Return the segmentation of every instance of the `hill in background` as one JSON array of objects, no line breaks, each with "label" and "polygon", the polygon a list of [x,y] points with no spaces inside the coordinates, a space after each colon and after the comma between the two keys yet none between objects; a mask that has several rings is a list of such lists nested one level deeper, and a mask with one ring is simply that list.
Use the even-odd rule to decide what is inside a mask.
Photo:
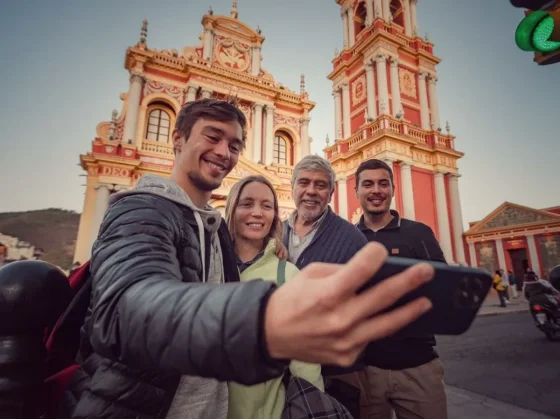
[{"label": "hill in background", "polygon": [[61,209],[49,208],[50,209],[21,212],[0,213],[0,233],[16,237],[20,240],[25,241],[36,247],[43,249],[45,253],[41,259],[59,266],[64,269],[71,269],[75,244],[77,236],[80,214],[75,212]]}]

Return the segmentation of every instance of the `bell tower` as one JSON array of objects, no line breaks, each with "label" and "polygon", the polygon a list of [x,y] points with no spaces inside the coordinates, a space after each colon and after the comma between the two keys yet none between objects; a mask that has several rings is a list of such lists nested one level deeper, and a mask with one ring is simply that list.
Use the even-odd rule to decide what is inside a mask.
[{"label": "bell tower", "polygon": [[361,211],[355,192],[355,170],[363,160],[373,158],[384,160],[393,168],[395,183],[395,196],[392,206],[404,217],[430,225],[438,239],[449,263],[465,263],[465,252],[463,240],[463,224],[458,186],[458,161],[464,154],[455,149],[455,140],[448,122],[442,129],[437,98],[437,64],[441,61],[433,53],[434,46],[426,34],[424,38],[419,36],[416,13],[417,0],[335,0],[339,6],[342,23],[343,49],[335,52],[332,71],[328,77],[332,82],[335,105],[335,142],[331,145],[328,136],[325,153],[337,174],[337,183],[333,205],[338,214],[352,222],[358,222]]}]

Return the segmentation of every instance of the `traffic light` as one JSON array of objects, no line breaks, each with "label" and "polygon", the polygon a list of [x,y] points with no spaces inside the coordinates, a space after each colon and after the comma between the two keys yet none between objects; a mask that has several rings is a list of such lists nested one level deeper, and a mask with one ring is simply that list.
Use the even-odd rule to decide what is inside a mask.
[{"label": "traffic light", "polygon": [[526,7],[531,9],[526,12],[525,18],[519,24],[515,32],[515,40],[517,45],[521,50],[535,52],[535,60],[542,65],[550,64],[560,62],[560,0],[537,0],[533,1],[527,0],[510,0],[511,4],[517,7]]},{"label": "traffic light", "polygon": [[[528,14],[520,23],[517,28],[515,35],[516,44],[521,50],[528,51],[534,51],[544,53],[549,53],[560,49],[560,42],[553,39],[558,36],[560,26],[560,17],[558,11],[554,13],[543,10],[536,10]],[[558,19],[556,22],[555,17]]]}]

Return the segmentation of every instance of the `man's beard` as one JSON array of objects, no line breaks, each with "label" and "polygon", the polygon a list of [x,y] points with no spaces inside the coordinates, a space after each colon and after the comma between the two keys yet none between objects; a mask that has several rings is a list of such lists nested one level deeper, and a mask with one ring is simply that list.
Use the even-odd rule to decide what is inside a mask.
[{"label": "man's beard", "polygon": [[211,192],[217,189],[221,186],[222,181],[208,181],[202,178],[199,173],[193,171],[188,173],[189,178],[196,187],[202,191],[207,192]]},{"label": "man's beard", "polygon": [[303,209],[304,210],[298,210],[298,216],[300,216],[306,221],[315,221],[320,217],[324,210],[324,207],[323,209],[319,209],[315,211]]}]

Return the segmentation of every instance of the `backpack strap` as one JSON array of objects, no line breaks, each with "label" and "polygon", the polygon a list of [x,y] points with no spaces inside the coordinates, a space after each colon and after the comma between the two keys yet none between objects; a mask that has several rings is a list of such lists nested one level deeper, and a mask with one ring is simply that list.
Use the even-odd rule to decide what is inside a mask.
[{"label": "backpack strap", "polygon": [[278,286],[284,285],[285,279],[286,260],[279,260],[278,264],[277,273],[277,280],[276,282]]}]

